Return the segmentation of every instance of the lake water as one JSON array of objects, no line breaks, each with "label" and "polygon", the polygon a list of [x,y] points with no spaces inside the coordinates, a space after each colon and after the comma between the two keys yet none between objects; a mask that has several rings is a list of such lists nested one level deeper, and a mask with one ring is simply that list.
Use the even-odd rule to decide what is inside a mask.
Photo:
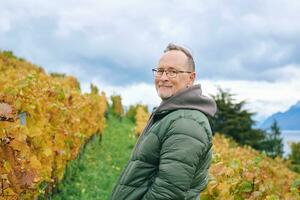
[{"label": "lake water", "polygon": [[282,130],[281,133],[281,137],[283,138],[284,146],[284,156],[287,156],[290,152],[291,150],[288,144],[288,142],[300,142],[300,130]]}]

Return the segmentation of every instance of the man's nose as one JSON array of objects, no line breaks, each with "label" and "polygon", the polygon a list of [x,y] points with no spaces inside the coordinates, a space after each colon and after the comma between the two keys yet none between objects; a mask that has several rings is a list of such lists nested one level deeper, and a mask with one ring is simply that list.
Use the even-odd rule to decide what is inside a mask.
[{"label": "man's nose", "polygon": [[169,80],[169,76],[168,78],[167,73],[168,72],[164,71],[160,78],[162,80]]}]

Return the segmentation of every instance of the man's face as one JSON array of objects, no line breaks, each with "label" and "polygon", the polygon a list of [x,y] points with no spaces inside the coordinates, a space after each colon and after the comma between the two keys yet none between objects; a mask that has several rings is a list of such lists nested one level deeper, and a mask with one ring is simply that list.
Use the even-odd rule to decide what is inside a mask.
[{"label": "man's face", "polygon": [[[195,77],[195,72],[189,73],[178,73],[176,77],[172,78],[170,78],[166,75],[166,71],[159,77],[155,77],[155,85],[158,95],[162,98],[160,99],[164,100],[172,96],[179,91],[192,85],[194,81]],[[169,69],[173,69],[183,71],[190,71],[192,70],[188,68],[187,57],[183,52],[176,50],[165,52],[159,61],[157,68],[166,70]]]}]

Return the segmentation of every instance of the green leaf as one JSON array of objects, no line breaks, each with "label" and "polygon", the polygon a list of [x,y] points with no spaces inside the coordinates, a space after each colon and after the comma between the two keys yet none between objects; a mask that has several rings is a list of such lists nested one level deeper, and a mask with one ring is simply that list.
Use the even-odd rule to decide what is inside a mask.
[{"label": "green leaf", "polygon": [[253,161],[254,161],[255,164],[257,167],[262,159],[262,157],[260,156],[256,156],[258,157],[255,157]]},{"label": "green leaf", "polygon": [[291,188],[300,188],[300,179],[298,179],[294,180],[294,182],[292,184]]},{"label": "green leaf", "polygon": [[240,160],[232,160],[229,165],[231,168],[235,169],[239,169],[241,165]]},{"label": "green leaf", "polygon": [[251,192],[252,190],[252,183],[248,181],[244,181],[240,184],[239,189],[239,191],[244,192]]},{"label": "green leaf", "polygon": [[15,95],[17,94],[17,90],[15,88],[11,87],[8,87],[4,89],[4,93],[6,94]]}]

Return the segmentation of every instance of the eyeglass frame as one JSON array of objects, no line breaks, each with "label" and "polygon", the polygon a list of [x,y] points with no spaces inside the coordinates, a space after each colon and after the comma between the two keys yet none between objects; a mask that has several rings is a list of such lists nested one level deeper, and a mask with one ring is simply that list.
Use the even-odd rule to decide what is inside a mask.
[{"label": "eyeglass frame", "polygon": [[[166,76],[169,78],[176,78],[177,76],[177,74],[182,73],[194,73],[190,71],[185,71],[179,70],[172,68],[165,69],[161,68],[156,68],[152,69],[152,70],[154,77],[159,77],[163,76],[164,73],[166,73]],[[169,74],[170,70],[176,71],[174,76],[170,76]],[[162,73],[161,75],[157,75],[158,73],[158,69],[162,69]]]}]

